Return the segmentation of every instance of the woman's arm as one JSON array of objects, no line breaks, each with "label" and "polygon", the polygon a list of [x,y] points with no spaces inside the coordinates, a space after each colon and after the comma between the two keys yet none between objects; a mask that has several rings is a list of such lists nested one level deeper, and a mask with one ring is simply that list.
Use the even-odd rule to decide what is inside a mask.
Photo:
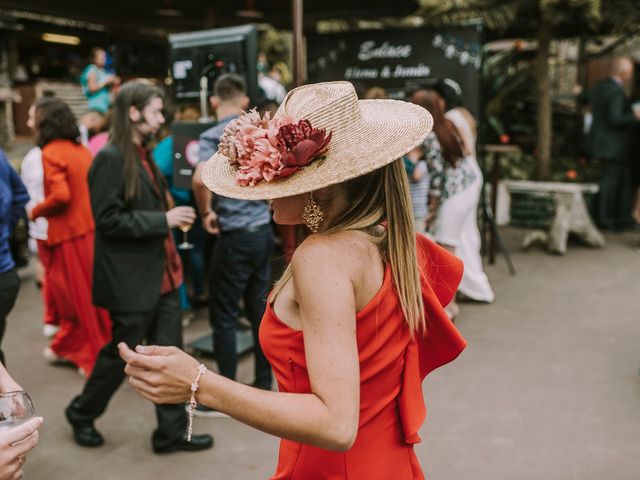
[{"label": "woman's arm", "polygon": [[[359,416],[359,366],[356,336],[354,287],[342,254],[338,256],[330,240],[317,236],[308,238],[295,253],[292,263],[294,287],[304,331],[305,353],[312,393],[306,394],[270,392],[243,385],[212,373],[207,373],[201,378],[197,398],[197,402],[210,406],[262,431],[284,438],[323,448],[343,451],[350,448],[357,435]],[[130,382],[145,397],[157,403],[172,403],[188,401],[190,394],[189,387],[196,375],[197,361],[174,347],[138,347],[134,353],[121,343],[121,355],[128,364],[125,371],[131,376]]]},{"label": "woman's arm", "polygon": [[412,180],[417,183],[423,180],[426,176],[428,172],[425,160],[418,160],[418,161],[412,175]]},{"label": "woman's arm", "polygon": [[13,379],[7,371],[5,367],[0,363],[0,392],[4,393],[5,392],[21,391],[22,387]]},{"label": "woman's arm", "polygon": [[71,193],[67,179],[67,166],[65,162],[53,157],[49,154],[44,152],[42,157],[44,174],[44,182],[46,186],[46,194],[44,200],[35,206],[31,211],[31,218],[35,219],[39,217],[51,217],[63,211],[67,206],[71,200]]},{"label": "woman's arm", "polygon": [[43,181],[43,171],[41,153],[40,148],[34,147],[27,154],[23,160],[21,165],[20,176],[30,198],[25,207],[28,212],[43,199],[44,194]]},{"label": "woman's arm", "polygon": [[440,145],[435,134],[431,133],[425,142],[425,155],[430,179],[429,190],[430,195],[434,197],[441,197],[444,186],[446,175],[445,166],[445,162]]}]

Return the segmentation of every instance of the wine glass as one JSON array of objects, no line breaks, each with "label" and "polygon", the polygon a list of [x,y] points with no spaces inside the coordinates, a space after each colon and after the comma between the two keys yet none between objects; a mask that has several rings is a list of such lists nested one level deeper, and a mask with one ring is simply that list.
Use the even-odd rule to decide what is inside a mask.
[{"label": "wine glass", "polygon": [[35,416],[35,410],[32,401],[27,392],[23,391],[10,392],[0,393],[0,430],[15,427],[27,421]]},{"label": "wine glass", "polygon": [[178,227],[183,233],[183,239],[182,243],[179,244],[177,248],[180,250],[190,250],[194,248],[194,245],[188,241],[188,237],[187,235],[189,231],[192,227],[192,224],[182,224]]}]

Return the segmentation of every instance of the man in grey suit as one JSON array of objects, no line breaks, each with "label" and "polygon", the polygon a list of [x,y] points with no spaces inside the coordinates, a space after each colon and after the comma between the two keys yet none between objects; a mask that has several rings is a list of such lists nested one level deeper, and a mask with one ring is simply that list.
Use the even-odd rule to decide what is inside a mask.
[{"label": "man in grey suit", "polygon": [[600,161],[602,170],[600,184],[600,191],[597,204],[597,220],[601,228],[612,231],[619,231],[630,224],[630,209],[631,195],[629,155],[629,138],[632,127],[640,123],[640,113],[632,111],[624,90],[624,84],[632,79],[634,63],[626,56],[614,59],[609,77],[595,84],[587,96],[593,113],[593,122],[589,133],[588,144],[592,156]]}]

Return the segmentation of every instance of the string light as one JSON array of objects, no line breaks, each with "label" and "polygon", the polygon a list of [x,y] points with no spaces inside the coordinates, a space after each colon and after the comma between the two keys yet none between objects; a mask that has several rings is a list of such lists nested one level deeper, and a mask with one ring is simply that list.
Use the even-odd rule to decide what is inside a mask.
[{"label": "string light", "polygon": [[432,44],[435,48],[439,48],[444,51],[445,57],[449,59],[457,58],[459,62],[462,66],[471,65],[478,70],[481,64],[478,45],[473,43],[471,44],[466,43],[463,39],[451,37],[439,34],[433,38]]}]

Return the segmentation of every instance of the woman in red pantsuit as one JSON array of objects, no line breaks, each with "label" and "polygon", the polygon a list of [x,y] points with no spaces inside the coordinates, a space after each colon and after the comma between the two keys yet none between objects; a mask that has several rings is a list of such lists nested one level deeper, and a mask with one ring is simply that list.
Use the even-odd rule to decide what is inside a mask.
[{"label": "woman in red pantsuit", "polygon": [[52,340],[51,348],[56,355],[73,363],[86,375],[90,374],[100,349],[110,340],[111,333],[108,312],[92,305],[92,281],[94,238],[94,224],[90,203],[87,178],[93,155],[79,142],[79,133],[76,120],[70,109],[62,100],[55,98],[44,98],[36,104],[36,123],[37,143],[42,149],[44,176],[45,199],[31,210],[30,219],[46,217],[48,221],[48,244],[50,248],[50,287],[60,319],[60,329]]}]

